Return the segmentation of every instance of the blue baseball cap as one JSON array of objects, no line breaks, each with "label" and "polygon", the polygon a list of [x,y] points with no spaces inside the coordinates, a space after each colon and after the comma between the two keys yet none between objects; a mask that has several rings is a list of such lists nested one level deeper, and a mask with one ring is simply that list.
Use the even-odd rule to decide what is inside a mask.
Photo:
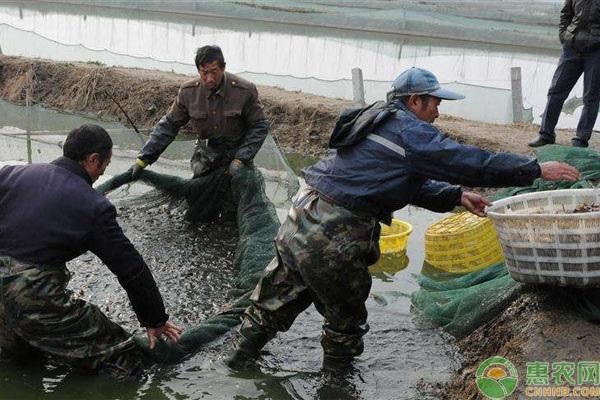
[{"label": "blue baseball cap", "polygon": [[446,100],[454,100],[465,99],[464,95],[442,88],[434,74],[424,69],[413,67],[399,74],[392,84],[392,94],[396,97],[415,95],[422,95],[426,94],[438,98]]}]

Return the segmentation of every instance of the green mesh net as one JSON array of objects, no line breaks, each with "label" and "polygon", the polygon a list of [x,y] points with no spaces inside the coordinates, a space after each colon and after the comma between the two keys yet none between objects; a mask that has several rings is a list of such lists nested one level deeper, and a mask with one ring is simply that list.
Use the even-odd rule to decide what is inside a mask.
[{"label": "green mesh net", "polygon": [[576,182],[558,181],[546,181],[540,178],[536,179],[531,186],[514,188],[507,188],[499,191],[494,200],[498,200],[504,198],[521,194],[541,191],[563,189],[590,188],[594,187],[594,181],[600,180],[600,153],[594,150],[589,149],[558,145],[549,145],[539,148],[536,152],[537,158],[539,162],[554,161],[562,161],[570,164],[578,168],[581,173],[581,180]]},{"label": "green mesh net", "polygon": [[[458,277],[418,275],[417,280],[421,288],[412,295],[412,303],[418,313],[430,319],[455,337],[463,337],[490,320],[500,313],[523,292],[529,287],[515,281],[510,277],[504,263],[498,263],[481,270]],[[541,147],[536,151],[538,162],[553,161],[562,161],[577,167],[581,173],[581,179],[576,182],[552,182],[536,179],[531,186],[505,189],[498,193],[495,200],[520,194],[548,190],[592,187],[600,177],[600,154],[594,150],[555,145]],[[600,320],[600,295],[596,289],[558,289],[570,301],[573,309],[588,319]]]},{"label": "green mesh net", "polygon": [[[145,204],[150,196],[158,203],[175,200],[183,200],[187,219],[191,222],[200,223],[218,218],[236,221],[238,232],[238,241],[233,263],[235,275],[232,279],[234,284],[229,294],[231,301],[222,312],[207,319],[198,325],[186,328],[177,344],[161,340],[151,352],[145,335],[134,338],[150,362],[176,362],[199,351],[204,345],[218,338],[240,323],[240,319],[244,311],[250,304],[249,297],[264,269],[275,255],[273,242],[280,225],[275,206],[288,209],[290,200],[299,188],[298,180],[272,138],[268,137],[254,161],[256,168],[243,167],[232,177],[222,168],[205,175],[190,179],[143,170],[139,180],[156,189],[158,193],[144,196]],[[131,170],[113,177],[96,188],[98,192],[106,194],[131,182]],[[135,203],[136,199],[131,199],[129,203]]]},{"label": "green mesh net", "polygon": [[[143,170],[140,180],[155,187],[169,197],[177,199],[184,198],[188,206],[186,216],[189,220],[197,222],[208,221],[225,212],[222,208],[233,207],[238,229],[239,237],[233,264],[236,272],[234,287],[231,291],[230,298],[234,299],[226,310],[193,327],[187,328],[177,344],[161,341],[151,352],[148,348],[147,338],[142,336],[135,337],[136,342],[152,362],[175,362],[198,351],[202,346],[216,339],[240,323],[240,318],[246,308],[250,305],[249,297],[265,267],[275,255],[273,241],[280,226],[275,208],[265,193],[265,182],[260,171],[254,168],[243,167],[232,177],[226,174],[223,169],[216,170],[209,174],[198,178],[186,179]],[[97,188],[98,192],[105,193],[131,182],[131,172],[127,171],[114,177]]]}]

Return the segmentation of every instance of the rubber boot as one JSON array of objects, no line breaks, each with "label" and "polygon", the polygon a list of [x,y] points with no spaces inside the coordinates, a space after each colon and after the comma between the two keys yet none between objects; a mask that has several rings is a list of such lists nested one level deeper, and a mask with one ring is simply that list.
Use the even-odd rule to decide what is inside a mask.
[{"label": "rubber boot", "polygon": [[243,325],[234,341],[233,349],[229,355],[225,360],[225,364],[230,368],[236,370],[240,370],[245,369],[256,361],[260,354],[260,350],[265,346],[268,341],[272,339],[274,335],[264,332],[255,326],[243,326],[247,324],[243,324]]}]

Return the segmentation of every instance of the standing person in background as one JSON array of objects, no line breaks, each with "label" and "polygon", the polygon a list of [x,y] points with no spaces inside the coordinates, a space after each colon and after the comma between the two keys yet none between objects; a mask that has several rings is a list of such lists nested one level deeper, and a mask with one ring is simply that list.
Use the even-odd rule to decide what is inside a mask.
[{"label": "standing person in background", "polygon": [[565,0],[560,16],[559,35],[563,50],[548,93],[548,101],[543,115],[538,138],[528,144],[532,147],[536,147],[555,143],[555,129],[564,103],[580,76],[584,75],[583,106],[575,137],[571,140],[573,147],[587,147],[597,118],[600,104],[600,0]]}]

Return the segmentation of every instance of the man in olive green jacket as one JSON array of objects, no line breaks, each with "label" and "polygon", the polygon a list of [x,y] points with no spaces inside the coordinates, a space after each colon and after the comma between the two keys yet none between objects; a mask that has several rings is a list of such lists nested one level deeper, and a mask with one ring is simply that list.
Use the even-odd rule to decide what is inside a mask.
[{"label": "man in olive green jacket", "polygon": [[222,166],[228,166],[231,174],[243,164],[249,165],[265,140],[269,125],[264,114],[255,85],[244,79],[225,71],[225,62],[221,49],[217,46],[205,46],[198,49],[195,60],[200,77],[183,84],[169,111],[156,125],[149,139],[140,152],[132,170],[132,178],[137,179],[144,168],[157,160],[162,153],[175,138],[181,128],[189,122],[191,128],[197,135],[196,147],[191,160],[191,165],[194,176],[200,176]]}]

